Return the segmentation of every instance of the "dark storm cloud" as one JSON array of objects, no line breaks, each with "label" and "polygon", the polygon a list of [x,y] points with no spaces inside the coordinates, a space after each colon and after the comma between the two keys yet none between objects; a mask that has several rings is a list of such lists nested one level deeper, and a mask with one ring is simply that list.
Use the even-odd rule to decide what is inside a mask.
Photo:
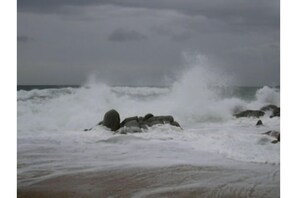
[{"label": "dark storm cloud", "polygon": [[230,23],[237,24],[260,25],[275,26],[279,26],[279,0],[210,0],[169,0],[153,0],[149,1],[145,0],[82,0],[84,1],[76,0],[18,0],[18,10],[25,12],[54,13],[66,7],[71,7],[73,8],[82,6],[103,5],[112,5],[124,7],[131,7],[151,9],[159,9],[172,10],[188,15],[200,15],[219,20],[224,20]]},{"label": "dark storm cloud", "polygon": [[195,52],[206,56],[225,71],[235,73],[242,82],[247,85],[279,83],[279,0],[18,0],[18,41],[23,44],[33,38],[35,42],[28,45],[18,45],[18,83],[80,84],[87,78],[89,73],[95,73],[113,83],[125,84],[161,84],[165,76],[174,77],[184,69],[182,53],[187,52]]},{"label": "dark storm cloud", "polygon": [[122,28],[118,28],[111,33],[108,38],[111,41],[118,42],[131,41],[135,41],[146,40],[147,38],[147,36],[138,32],[134,30],[126,30]]}]

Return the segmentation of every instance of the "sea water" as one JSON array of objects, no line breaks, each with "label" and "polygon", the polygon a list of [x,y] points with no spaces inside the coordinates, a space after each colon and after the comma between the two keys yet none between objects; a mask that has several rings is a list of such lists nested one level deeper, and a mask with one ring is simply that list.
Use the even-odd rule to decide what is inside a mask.
[{"label": "sea water", "polygon": [[[270,104],[280,106],[280,88],[268,87],[245,87],[231,86],[219,76],[214,75],[199,68],[193,68],[183,74],[179,80],[169,86],[163,87],[147,87],[111,86],[98,81],[92,80],[81,86],[43,87],[18,87],[17,96],[17,146],[18,184],[23,185],[33,183],[52,176],[72,172],[90,170],[104,170],[114,168],[167,166],[180,164],[199,165],[214,165],[219,166],[230,161],[234,161],[242,163],[257,163],[280,165],[280,145],[270,143],[275,138],[261,134],[270,130],[280,130],[280,117],[269,118],[272,112],[267,112],[262,118],[263,126],[255,127],[259,118],[235,118],[233,114],[246,109],[257,109]],[[115,134],[103,126],[95,126],[103,119],[104,113],[113,108],[118,111],[122,120],[127,117],[134,116],[143,116],[148,113],[156,115],[172,115],[182,128],[175,127],[170,125],[153,126],[141,133],[125,134]],[[89,131],[83,131],[87,128],[93,128]]]}]

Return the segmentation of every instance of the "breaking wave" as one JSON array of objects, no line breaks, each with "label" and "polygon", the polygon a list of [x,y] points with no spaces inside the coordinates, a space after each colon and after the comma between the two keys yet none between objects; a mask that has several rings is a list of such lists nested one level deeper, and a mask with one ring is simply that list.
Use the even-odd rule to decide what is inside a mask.
[{"label": "breaking wave", "polygon": [[25,128],[30,129],[37,127],[39,129],[43,127],[54,129],[78,129],[87,128],[96,124],[101,120],[105,112],[111,109],[116,109],[120,114],[122,118],[130,116],[141,115],[148,113],[152,113],[156,115],[163,115],[168,114],[172,115],[183,124],[193,124],[199,122],[214,122],[230,120],[235,112],[246,109],[258,109],[267,104],[273,104],[279,106],[280,102],[280,94],[278,89],[272,88],[265,86],[261,88],[255,89],[254,98],[252,101],[229,94],[223,94],[228,90],[232,89],[228,76],[223,76],[221,73],[210,71],[207,64],[201,63],[193,66],[182,74],[179,80],[173,83],[171,87],[114,87],[94,80],[90,80],[83,86],[79,88],[44,89],[45,90],[18,91],[17,97],[18,101],[18,123],[21,129]]}]

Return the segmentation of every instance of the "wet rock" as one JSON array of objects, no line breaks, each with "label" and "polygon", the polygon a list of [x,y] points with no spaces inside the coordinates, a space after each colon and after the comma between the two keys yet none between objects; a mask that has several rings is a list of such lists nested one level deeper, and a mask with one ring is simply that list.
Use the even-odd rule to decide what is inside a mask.
[{"label": "wet rock", "polygon": [[268,105],[263,107],[259,110],[264,111],[272,111],[272,116],[271,114],[270,118],[276,117],[280,117],[280,107],[278,107],[275,105]]},{"label": "wet rock", "polygon": [[169,115],[170,116],[155,116],[150,118],[144,122],[144,124],[150,127],[154,125],[161,124],[169,124],[173,126],[179,127],[181,128],[178,122],[175,121],[173,117]]},{"label": "wet rock", "polygon": [[[165,116],[154,116],[153,114],[149,113],[147,114],[143,117],[139,117],[137,116],[125,118],[121,123],[120,120],[120,116],[118,112],[113,109],[105,113],[103,121],[102,121],[97,125],[102,125],[107,127],[111,129],[112,131],[116,131],[116,133],[124,134],[131,133],[142,132],[149,127],[160,124],[169,124],[176,127],[180,127],[181,128],[179,123],[178,122],[174,120],[173,116],[169,115]],[[89,129],[85,129],[84,131],[87,131],[92,129],[93,128]]]},{"label": "wet rock", "polygon": [[113,109],[105,113],[104,118],[102,124],[102,125],[107,127],[111,129],[113,131],[115,131],[119,129],[120,127],[120,116],[118,112],[115,110]]},{"label": "wet rock", "polygon": [[243,111],[239,113],[233,115],[237,118],[244,117],[255,117],[260,118],[258,117],[264,116],[265,112],[257,110],[245,110],[247,111]]},{"label": "wet rock", "polygon": [[270,118],[276,117],[280,117],[280,108],[276,108],[275,110],[274,108],[272,115],[271,114]]},{"label": "wet rock", "polygon": [[174,121],[170,123],[172,125],[178,127],[180,127],[179,123],[176,121]]},{"label": "wet rock", "polygon": [[150,113],[149,113],[144,116],[144,120],[148,120],[149,118],[154,117],[154,115]]},{"label": "wet rock", "polygon": [[138,119],[130,119],[130,121],[126,122],[118,131],[118,133],[122,134],[133,133],[137,133],[142,132],[142,130],[139,121],[138,123]]},{"label": "wet rock", "polygon": [[171,116],[155,116],[153,117],[152,117],[148,119],[147,118],[147,122],[152,123],[150,122],[158,121],[164,123],[170,123],[174,121],[174,118]]},{"label": "wet rock", "polygon": [[275,140],[271,141],[271,143],[275,144],[279,142],[278,140]]},{"label": "wet rock", "polygon": [[141,122],[145,121],[144,120],[144,117],[140,116],[139,118],[138,116],[138,121]]},{"label": "wet rock", "polygon": [[273,111],[278,108],[276,105],[270,105],[272,104],[265,106],[260,109],[262,111]]},{"label": "wet rock", "polygon": [[139,120],[137,116],[133,116],[135,117],[130,117],[126,118],[122,121],[120,125],[121,127],[125,126],[125,124],[131,121],[135,121],[138,122]]},{"label": "wet rock", "polygon": [[140,129],[140,125],[138,121],[136,120],[132,120],[127,122],[126,122],[124,126],[129,127],[139,127]]},{"label": "wet rock", "polygon": [[256,126],[260,126],[264,124],[261,122],[263,121],[259,120],[258,121],[256,124]]},{"label": "wet rock", "polygon": [[164,124],[164,122],[160,120],[153,120],[155,121],[151,121],[147,123],[147,126],[151,127],[151,126],[159,124]]}]

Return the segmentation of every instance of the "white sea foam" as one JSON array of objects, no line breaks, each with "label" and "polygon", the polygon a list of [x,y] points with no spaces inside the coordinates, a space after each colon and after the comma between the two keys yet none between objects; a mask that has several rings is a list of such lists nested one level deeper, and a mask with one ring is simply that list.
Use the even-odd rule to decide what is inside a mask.
[{"label": "white sea foam", "polygon": [[[148,166],[183,163],[192,164],[199,164],[209,162],[221,163],[222,159],[212,158],[214,155],[233,160],[257,163],[279,163],[279,144],[270,144],[273,138],[260,133],[270,130],[279,130],[280,121],[278,117],[270,119],[268,114],[261,118],[265,126],[259,127],[255,126],[257,119],[249,118],[234,119],[233,113],[250,108],[257,109],[268,104],[279,105],[279,90],[267,87],[259,88],[255,94],[255,100],[246,100],[233,96],[224,97],[221,91],[230,85],[228,78],[219,73],[210,72],[207,66],[200,64],[192,67],[181,75],[181,78],[170,87],[163,88],[153,87],[114,87],[92,80],[79,88],[46,89],[42,90],[18,91],[18,119],[18,172],[25,178],[33,178],[37,171],[40,175],[49,170],[55,170],[55,172],[88,168],[109,168],[115,166],[121,166],[144,165]],[[144,116],[147,112],[156,115],[172,115],[181,125],[184,130],[168,125],[151,127],[143,133],[138,133],[127,135],[115,135],[101,126],[94,127],[103,117],[105,112],[111,109],[116,109],[120,114],[122,119],[129,116]],[[84,132],[83,129],[93,127],[92,131]]]}]

